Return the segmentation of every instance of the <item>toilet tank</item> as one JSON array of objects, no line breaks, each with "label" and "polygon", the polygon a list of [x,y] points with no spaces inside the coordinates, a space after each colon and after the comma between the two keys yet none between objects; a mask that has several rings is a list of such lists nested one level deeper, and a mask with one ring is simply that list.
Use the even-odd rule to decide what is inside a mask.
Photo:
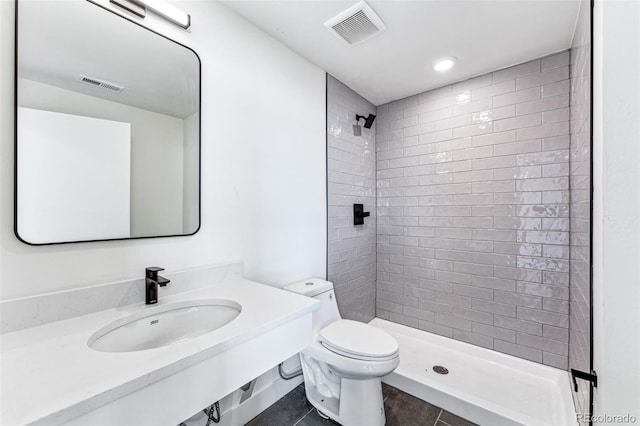
[{"label": "toilet tank", "polygon": [[319,308],[313,312],[312,322],[312,326],[314,334],[318,332],[327,325],[341,318],[337,305],[335,294],[332,283],[328,281],[317,278],[313,278],[291,284],[283,287],[282,289],[319,300],[321,304]]}]

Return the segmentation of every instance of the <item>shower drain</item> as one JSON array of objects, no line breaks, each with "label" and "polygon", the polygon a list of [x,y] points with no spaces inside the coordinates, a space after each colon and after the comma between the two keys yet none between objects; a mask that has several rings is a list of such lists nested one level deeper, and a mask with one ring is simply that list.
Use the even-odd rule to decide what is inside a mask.
[{"label": "shower drain", "polygon": [[449,373],[449,370],[443,366],[437,365],[432,367],[433,371],[438,374],[445,375]]}]

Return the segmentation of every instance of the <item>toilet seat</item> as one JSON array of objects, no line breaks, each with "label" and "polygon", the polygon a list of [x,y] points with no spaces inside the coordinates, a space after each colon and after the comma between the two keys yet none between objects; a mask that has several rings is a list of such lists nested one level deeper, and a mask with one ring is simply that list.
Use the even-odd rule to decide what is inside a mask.
[{"label": "toilet seat", "polygon": [[356,359],[370,361],[386,361],[398,357],[398,344],[396,340],[386,332],[368,324],[350,320],[341,319],[330,324],[321,330],[319,334],[319,338],[321,345],[330,351],[343,356]]}]

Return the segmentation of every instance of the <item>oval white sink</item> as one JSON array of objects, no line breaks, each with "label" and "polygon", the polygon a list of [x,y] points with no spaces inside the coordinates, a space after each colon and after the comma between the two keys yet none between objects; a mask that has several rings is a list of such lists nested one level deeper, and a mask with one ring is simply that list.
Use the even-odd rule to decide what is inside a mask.
[{"label": "oval white sink", "polygon": [[169,345],[200,336],[215,330],[230,322],[241,313],[241,305],[234,301],[221,299],[217,300],[201,300],[180,302],[149,308],[113,322],[95,332],[89,339],[87,343],[89,347],[95,350],[105,352],[127,352],[147,350]]}]

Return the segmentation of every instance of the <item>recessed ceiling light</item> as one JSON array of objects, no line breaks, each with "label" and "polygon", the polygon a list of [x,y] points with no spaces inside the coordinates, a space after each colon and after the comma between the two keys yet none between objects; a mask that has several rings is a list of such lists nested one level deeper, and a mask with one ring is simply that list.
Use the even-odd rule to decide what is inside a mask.
[{"label": "recessed ceiling light", "polygon": [[443,58],[438,58],[435,62],[434,60],[433,66],[434,70],[441,72],[446,71],[453,67],[457,59],[454,57],[441,57]]}]

